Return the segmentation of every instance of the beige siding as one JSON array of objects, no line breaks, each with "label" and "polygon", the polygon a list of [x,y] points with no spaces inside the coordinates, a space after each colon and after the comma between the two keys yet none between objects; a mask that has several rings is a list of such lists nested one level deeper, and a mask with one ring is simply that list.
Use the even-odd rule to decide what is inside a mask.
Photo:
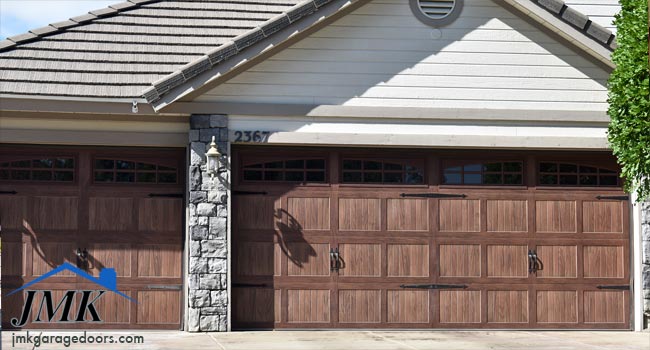
[{"label": "beige siding", "polygon": [[607,72],[491,0],[466,0],[464,9],[459,19],[449,26],[438,30],[421,23],[413,16],[405,0],[375,0],[226,83],[199,97],[198,101],[315,104],[410,107],[587,110],[606,110],[606,86]]},{"label": "beige siding", "polygon": [[594,22],[599,24],[615,33],[617,28],[613,25],[614,15],[620,11],[620,5],[617,0],[566,0],[565,3],[589,17]]}]

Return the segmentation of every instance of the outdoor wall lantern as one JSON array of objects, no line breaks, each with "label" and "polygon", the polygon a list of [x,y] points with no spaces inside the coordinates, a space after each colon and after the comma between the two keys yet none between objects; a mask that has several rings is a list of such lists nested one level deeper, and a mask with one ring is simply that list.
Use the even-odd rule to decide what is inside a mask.
[{"label": "outdoor wall lantern", "polygon": [[209,149],[206,153],[207,163],[207,167],[206,169],[208,174],[213,178],[217,173],[219,168],[219,164],[221,155],[217,149],[215,141],[215,136],[212,136],[212,138]]}]

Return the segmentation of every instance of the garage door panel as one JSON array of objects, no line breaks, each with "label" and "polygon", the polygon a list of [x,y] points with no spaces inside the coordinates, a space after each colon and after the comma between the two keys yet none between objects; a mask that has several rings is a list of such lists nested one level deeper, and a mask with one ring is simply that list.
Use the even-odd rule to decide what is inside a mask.
[{"label": "garage door panel", "polygon": [[387,199],[387,227],[388,231],[427,231],[429,227],[429,202],[425,199]]},{"label": "garage door panel", "polygon": [[537,277],[542,278],[577,278],[577,246],[551,245],[538,245],[536,251],[542,267],[537,273]]},{"label": "garage door panel", "polygon": [[624,247],[620,246],[583,246],[584,272],[584,278],[623,278],[625,275],[625,266]]},{"label": "garage door panel", "polygon": [[149,198],[139,199],[138,224],[139,231],[165,231],[180,232],[182,228],[184,209],[182,199],[169,199]]},{"label": "garage door panel", "polygon": [[576,291],[559,291],[545,290],[543,291],[537,291],[537,304],[536,308],[537,312],[537,323],[578,323],[578,296]]},{"label": "garage door panel", "polygon": [[137,312],[137,324],[143,324],[174,325],[180,323],[181,291],[158,291],[142,290],[137,292],[137,299],[138,303]]},{"label": "garage door panel", "polygon": [[78,207],[79,201],[77,197],[60,197],[40,196],[32,198],[32,203],[31,212],[28,216],[28,221],[34,229],[63,230],[76,230],[78,227]]},{"label": "garage door panel", "polygon": [[381,226],[381,199],[365,198],[341,198],[339,201],[339,211],[338,215],[339,219],[339,230],[344,231],[379,231]]},{"label": "garage door panel", "polygon": [[624,210],[622,202],[583,201],[583,232],[588,233],[623,233],[623,216]]},{"label": "garage door panel", "polygon": [[440,276],[443,277],[481,277],[481,246],[474,244],[465,245],[459,244],[441,244],[439,248],[440,252],[439,258]]},{"label": "garage door panel", "polygon": [[289,224],[289,228],[297,228],[293,231],[312,230],[329,230],[330,226],[330,202],[329,198],[288,198],[288,210],[287,212]]},{"label": "garage door panel", "polygon": [[528,231],[528,214],[527,201],[523,200],[486,200],[487,222],[487,232],[524,232]]},{"label": "garage door panel", "polygon": [[[107,324],[128,324],[131,320],[131,311],[132,303],[127,299],[115,293],[107,292],[94,303],[98,313],[101,317],[103,322]],[[129,297],[133,297],[130,291],[120,290],[120,292],[129,296]],[[93,285],[88,287],[93,288]]]},{"label": "garage door panel", "polygon": [[439,200],[439,230],[445,232],[478,232],[481,230],[480,221],[480,200]]},{"label": "garage door panel", "polygon": [[25,272],[24,268],[26,259],[25,252],[26,254],[26,245],[21,242],[8,242],[3,239],[1,249],[2,249],[1,258],[2,277],[9,276],[24,276]]},{"label": "garage door panel", "polygon": [[232,292],[233,302],[232,310],[233,314],[233,319],[240,323],[272,323],[277,320],[279,323],[279,318],[280,314],[276,312],[281,303],[276,303],[276,295],[279,296],[279,292],[269,288],[233,288]]},{"label": "garage door panel", "polygon": [[[72,243],[67,243],[43,242],[33,246],[32,259],[33,257],[32,268],[32,276],[40,276],[50,271],[54,268],[66,262],[76,265],[76,257],[75,250],[78,248]],[[73,276],[72,272],[66,270],[57,274],[57,276]]]},{"label": "garage door panel", "polygon": [[280,207],[280,201],[270,196],[251,195],[245,196],[236,196],[233,200],[233,224],[240,229],[244,230],[265,229],[270,230],[274,229],[275,225],[277,219],[281,219],[280,217],[276,218],[277,212]]},{"label": "garage door panel", "polygon": [[381,290],[339,290],[338,294],[339,300],[339,323],[377,323],[381,322]]},{"label": "garage door panel", "polygon": [[429,276],[429,244],[387,244],[387,250],[388,276],[393,277],[416,277]]},{"label": "garage door panel", "polygon": [[440,304],[439,308],[440,312],[440,323],[465,324],[481,323],[482,300],[480,291],[464,291],[440,290]]},{"label": "garage door panel", "polygon": [[287,291],[287,306],[288,310],[287,314],[289,323],[326,323],[330,322],[330,290],[326,289],[314,289],[308,290],[302,289],[292,289]]},{"label": "garage door panel", "polygon": [[488,323],[528,323],[528,312],[529,308],[528,301],[528,292],[519,290],[487,290],[487,315]]},{"label": "garage door panel", "polygon": [[131,245],[126,244],[97,243],[89,245],[88,251],[89,261],[89,273],[95,276],[98,276],[100,271],[105,267],[109,267],[114,269],[118,277],[131,277]]},{"label": "garage door panel", "polygon": [[279,276],[281,273],[281,266],[282,252],[279,244],[270,242],[244,242],[237,243],[233,248],[233,274],[239,276]]},{"label": "garage door panel", "polygon": [[134,227],[134,202],[133,198],[114,198],[94,197],[89,199],[89,226],[90,230],[107,231],[123,231]]},{"label": "garage door panel", "polygon": [[354,276],[359,277],[377,277],[381,276],[381,265],[382,259],[381,248],[381,244],[350,244],[344,243],[339,245],[340,253],[344,262],[344,266],[340,271],[340,276],[345,277],[345,276],[350,277]]},{"label": "garage door panel", "polygon": [[3,230],[10,229],[20,230],[22,227],[23,220],[27,218],[27,214],[26,210],[27,206],[27,197],[23,196],[14,195],[12,196],[0,196],[0,223],[2,226]]},{"label": "garage door panel", "polygon": [[576,233],[576,201],[554,200],[536,201],[536,224],[537,232],[544,233]]},{"label": "garage door panel", "polygon": [[429,323],[429,312],[430,308],[429,301],[429,292],[425,290],[387,290],[387,323]]},{"label": "garage door panel", "polygon": [[487,245],[487,271],[488,277],[496,277],[519,278],[528,276],[528,257],[527,253],[528,247],[523,245]]},{"label": "garage door panel", "polygon": [[181,278],[181,261],[179,257],[181,253],[181,248],[179,245],[163,244],[149,245],[142,245],[137,248],[138,263],[137,270],[139,277],[156,277],[177,278]]},{"label": "garage door panel", "polygon": [[584,291],[584,315],[585,323],[591,324],[606,323],[625,323],[626,319],[627,311],[625,306],[627,302],[626,298],[627,291]]},{"label": "garage door panel", "polygon": [[330,276],[330,262],[329,257],[330,245],[325,243],[306,243],[293,242],[287,243],[288,257],[288,274],[291,276]]}]

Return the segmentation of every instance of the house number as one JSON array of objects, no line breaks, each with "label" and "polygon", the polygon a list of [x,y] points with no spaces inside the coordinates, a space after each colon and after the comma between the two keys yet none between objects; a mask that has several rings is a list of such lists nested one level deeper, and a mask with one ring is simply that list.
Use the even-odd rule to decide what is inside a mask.
[{"label": "house number", "polygon": [[254,142],[258,143],[267,142],[270,132],[268,131],[251,130],[243,131],[238,131],[240,130],[234,132],[235,138],[234,142]]}]

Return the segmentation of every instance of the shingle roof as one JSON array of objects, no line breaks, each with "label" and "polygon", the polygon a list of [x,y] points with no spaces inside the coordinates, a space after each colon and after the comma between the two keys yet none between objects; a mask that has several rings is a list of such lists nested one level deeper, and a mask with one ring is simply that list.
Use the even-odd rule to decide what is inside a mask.
[{"label": "shingle roof", "polygon": [[[287,26],[314,12],[333,0],[186,0],[172,1],[150,0],[129,0],[118,4],[25,33],[0,42],[0,94],[17,95],[33,95],[80,98],[84,97],[110,99],[144,99],[148,102],[154,102],[171,90]],[[616,45],[614,36],[609,30],[590,21],[588,17],[568,6],[561,0],[529,0],[592,37],[597,42],[611,50]]]},{"label": "shingle roof", "polygon": [[187,64],[199,60],[211,51],[222,47],[238,36],[256,29],[275,17],[281,15],[305,0],[223,0],[201,1],[156,1],[131,0],[109,7],[10,38],[0,43],[0,94],[114,98],[141,98],[147,88],[151,88],[153,83],[167,77]]}]

